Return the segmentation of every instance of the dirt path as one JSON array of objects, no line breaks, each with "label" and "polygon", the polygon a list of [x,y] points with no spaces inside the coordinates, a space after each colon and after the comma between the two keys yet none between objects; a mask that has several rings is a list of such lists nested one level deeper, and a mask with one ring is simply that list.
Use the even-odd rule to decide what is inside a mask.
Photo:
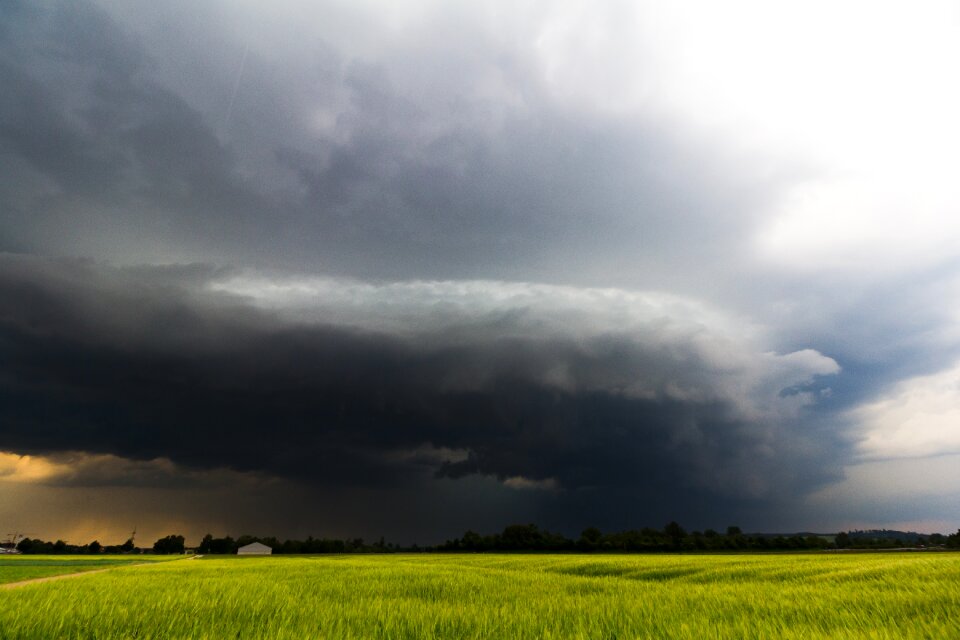
[{"label": "dirt path", "polygon": [[[105,572],[128,567],[142,566],[156,563],[154,562],[139,562],[118,566],[114,566],[101,569],[56,575],[29,579],[15,582],[0,584],[0,590],[11,589],[31,584],[35,584],[64,579],[73,578]],[[187,559],[193,559],[198,556],[192,556]]]}]

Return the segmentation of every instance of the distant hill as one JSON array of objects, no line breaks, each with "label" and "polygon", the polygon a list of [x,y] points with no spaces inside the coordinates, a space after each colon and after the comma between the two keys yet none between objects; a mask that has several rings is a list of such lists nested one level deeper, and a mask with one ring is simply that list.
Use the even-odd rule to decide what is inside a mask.
[{"label": "distant hill", "polygon": [[846,532],[851,539],[876,539],[880,538],[891,539],[897,539],[906,542],[915,542],[927,539],[929,535],[916,532],[909,532],[894,530],[881,529],[879,530],[874,529],[870,530],[854,530]]},{"label": "distant hill", "polygon": [[[896,530],[880,529],[872,529],[870,530],[852,530],[846,532],[851,539],[859,540],[880,539],[895,539],[904,542],[913,543],[927,539],[929,535],[916,532],[908,532]],[[757,537],[770,538],[783,537],[788,538],[796,536],[805,538],[811,536],[826,538],[832,541],[839,532],[831,533],[800,532],[792,533],[751,533],[746,535]]]},{"label": "distant hill", "polygon": [[773,533],[750,533],[744,534],[750,537],[771,538],[776,538],[780,537],[787,538],[797,537],[806,538],[811,536],[823,538],[831,540],[836,536],[836,533],[820,533],[803,531],[805,532]]}]

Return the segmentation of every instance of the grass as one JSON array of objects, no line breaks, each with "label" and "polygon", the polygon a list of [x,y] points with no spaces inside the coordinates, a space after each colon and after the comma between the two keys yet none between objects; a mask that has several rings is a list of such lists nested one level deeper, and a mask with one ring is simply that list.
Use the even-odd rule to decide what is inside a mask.
[{"label": "grass", "polygon": [[226,558],[151,564],[69,580],[30,585],[0,592],[0,638],[537,638],[960,638],[960,554],[861,554],[632,556],[572,555],[413,555]]},{"label": "grass", "polygon": [[25,580],[103,569],[115,566],[120,566],[161,559],[155,556],[91,556],[33,555],[2,555],[0,559],[0,585]]}]

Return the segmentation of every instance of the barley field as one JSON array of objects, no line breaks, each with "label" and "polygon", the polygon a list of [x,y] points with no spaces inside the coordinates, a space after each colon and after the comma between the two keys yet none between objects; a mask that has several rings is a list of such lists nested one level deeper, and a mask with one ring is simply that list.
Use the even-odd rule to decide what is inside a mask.
[{"label": "barley field", "polygon": [[0,638],[691,638],[960,638],[960,553],[885,553],[881,554],[711,555],[365,555],[188,559],[117,568],[97,574],[0,590]]},{"label": "barley field", "polygon": [[25,556],[3,555],[0,559],[0,585],[38,578],[98,570],[114,567],[170,559],[157,556],[91,556],[29,555]]}]

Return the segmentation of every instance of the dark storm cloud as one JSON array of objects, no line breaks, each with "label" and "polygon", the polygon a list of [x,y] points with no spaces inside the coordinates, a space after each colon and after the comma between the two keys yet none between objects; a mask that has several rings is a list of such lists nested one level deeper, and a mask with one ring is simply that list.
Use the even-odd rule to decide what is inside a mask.
[{"label": "dark storm cloud", "polygon": [[95,253],[141,242],[182,243],[187,251],[200,249],[205,238],[215,237],[227,246],[237,246],[238,231],[255,215],[272,209],[264,197],[247,187],[236,173],[234,158],[218,141],[194,109],[150,78],[151,66],[144,53],[120,32],[108,16],[84,3],[70,3],[48,7],[26,6],[6,16],[12,28],[0,39],[0,81],[6,89],[0,101],[0,154],[9,171],[0,188],[5,210],[4,231],[18,246],[71,254],[74,242]]},{"label": "dark storm cloud", "polygon": [[[552,100],[527,50],[496,41],[466,25],[464,16],[439,14],[430,28],[464,36],[432,47],[399,41],[380,58],[366,61],[319,40],[293,59],[238,38],[201,11],[195,24],[183,21],[149,54],[127,28],[94,5],[81,2],[25,7],[4,16],[10,28],[0,41],[0,78],[6,90],[0,104],[0,154],[11,178],[1,186],[6,246],[47,254],[100,256],[128,262],[150,257],[251,264],[371,277],[489,277],[549,281],[611,282],[632,283],[687,278],[680,265],[694,255],[704,262],[722,261],[744,238],[751,211],[768,198],[776,180],[751,176],[748,190],[721,152],[688,143],[665,121],[581,115]],[[454,47],[441,56],[436,46]]]},{"label": "dark storm cloud", "polygon": [[[529,337],[508,313],[496,318],[492,339],[487,320],[452,332],[391,334],[345,325],[298,322],[253,306],[242,297],[211,291],[209,284],[230,274],[203,267],[120,269],[82,261],[58,261],[6,255],[0,269],[0,348],[5,367],[0,380],[0,427],[5,448],[20,453],[50,454],[76,450],[137,460],[166,459],[188,468],[253,471],[322,486],[413,486],[434,477],[491,476],[514,488],[567,492],[575,502],[577,492],[659,494],[658,501],[683,505],[710,494],[726,500],[765,501],[806,491],[836,474],[836,441],[788,407],[763,406],[792,401],[775,393],[780,384],[808,384],[836,366],[815,353],[781,357],[746,352],[718,364],[704,347],[681,339],[659,344],[625,331]],[[726,388],[716,378],[723,374],[761,389],[757,398]],[[737,358],[757,359],[766,364],[747,372]],[[661,316],[652,323],[665,335],[668,321]],[[773,395],[763,389],[773,379]]]},{"label": "dark storm cloud", "polygon": [[[452,486],[486,482],[526,496],[554,515],[601,512],[614,521],[626,503],[718,513],[724,505],[768,514],[832,477],[856,456],[856,407],[881,397],[904,378],[945,369],[960,356],[953,331],[956,263],[935,256],[916,264],[885,245],[846,252],[845,234],[860,238],[843,197],[830,201],[833,174],[757,123],[721,100],[702,100],[688,70],[654,31],[685,33],[637,3],[588,7],[564,2],[505,8],[473,3],[440,3],[409,15],[390,4],[297,2],[274,6],[229,2],[4,2],[0,21],[0,252],[94,259],[74,262],[7,256],[0,262],[2,445],[18,452],[93,452],[150,462],[128,473],[152,483],[151,460],[170,458],[175,470],[225,468],[290,478],[317,487]],[[723,319],[657,297],[635,322],[622,322],[623,291],[578,295],[573,285],[673,293],[722,310]],[[788,216],[805,193],[816,202],[825,183],[827,198],[809,228]],[[676,47],[705,64],[718,54],[678,39]],[[739,70],[718,69],[717,81],[745,89]],[[786,220],[786,233],[765,252],[772,223]],[[308,302],[275,293],[304,289],[315,293]],[[104,264],[233,265],[113,268]]]}]

